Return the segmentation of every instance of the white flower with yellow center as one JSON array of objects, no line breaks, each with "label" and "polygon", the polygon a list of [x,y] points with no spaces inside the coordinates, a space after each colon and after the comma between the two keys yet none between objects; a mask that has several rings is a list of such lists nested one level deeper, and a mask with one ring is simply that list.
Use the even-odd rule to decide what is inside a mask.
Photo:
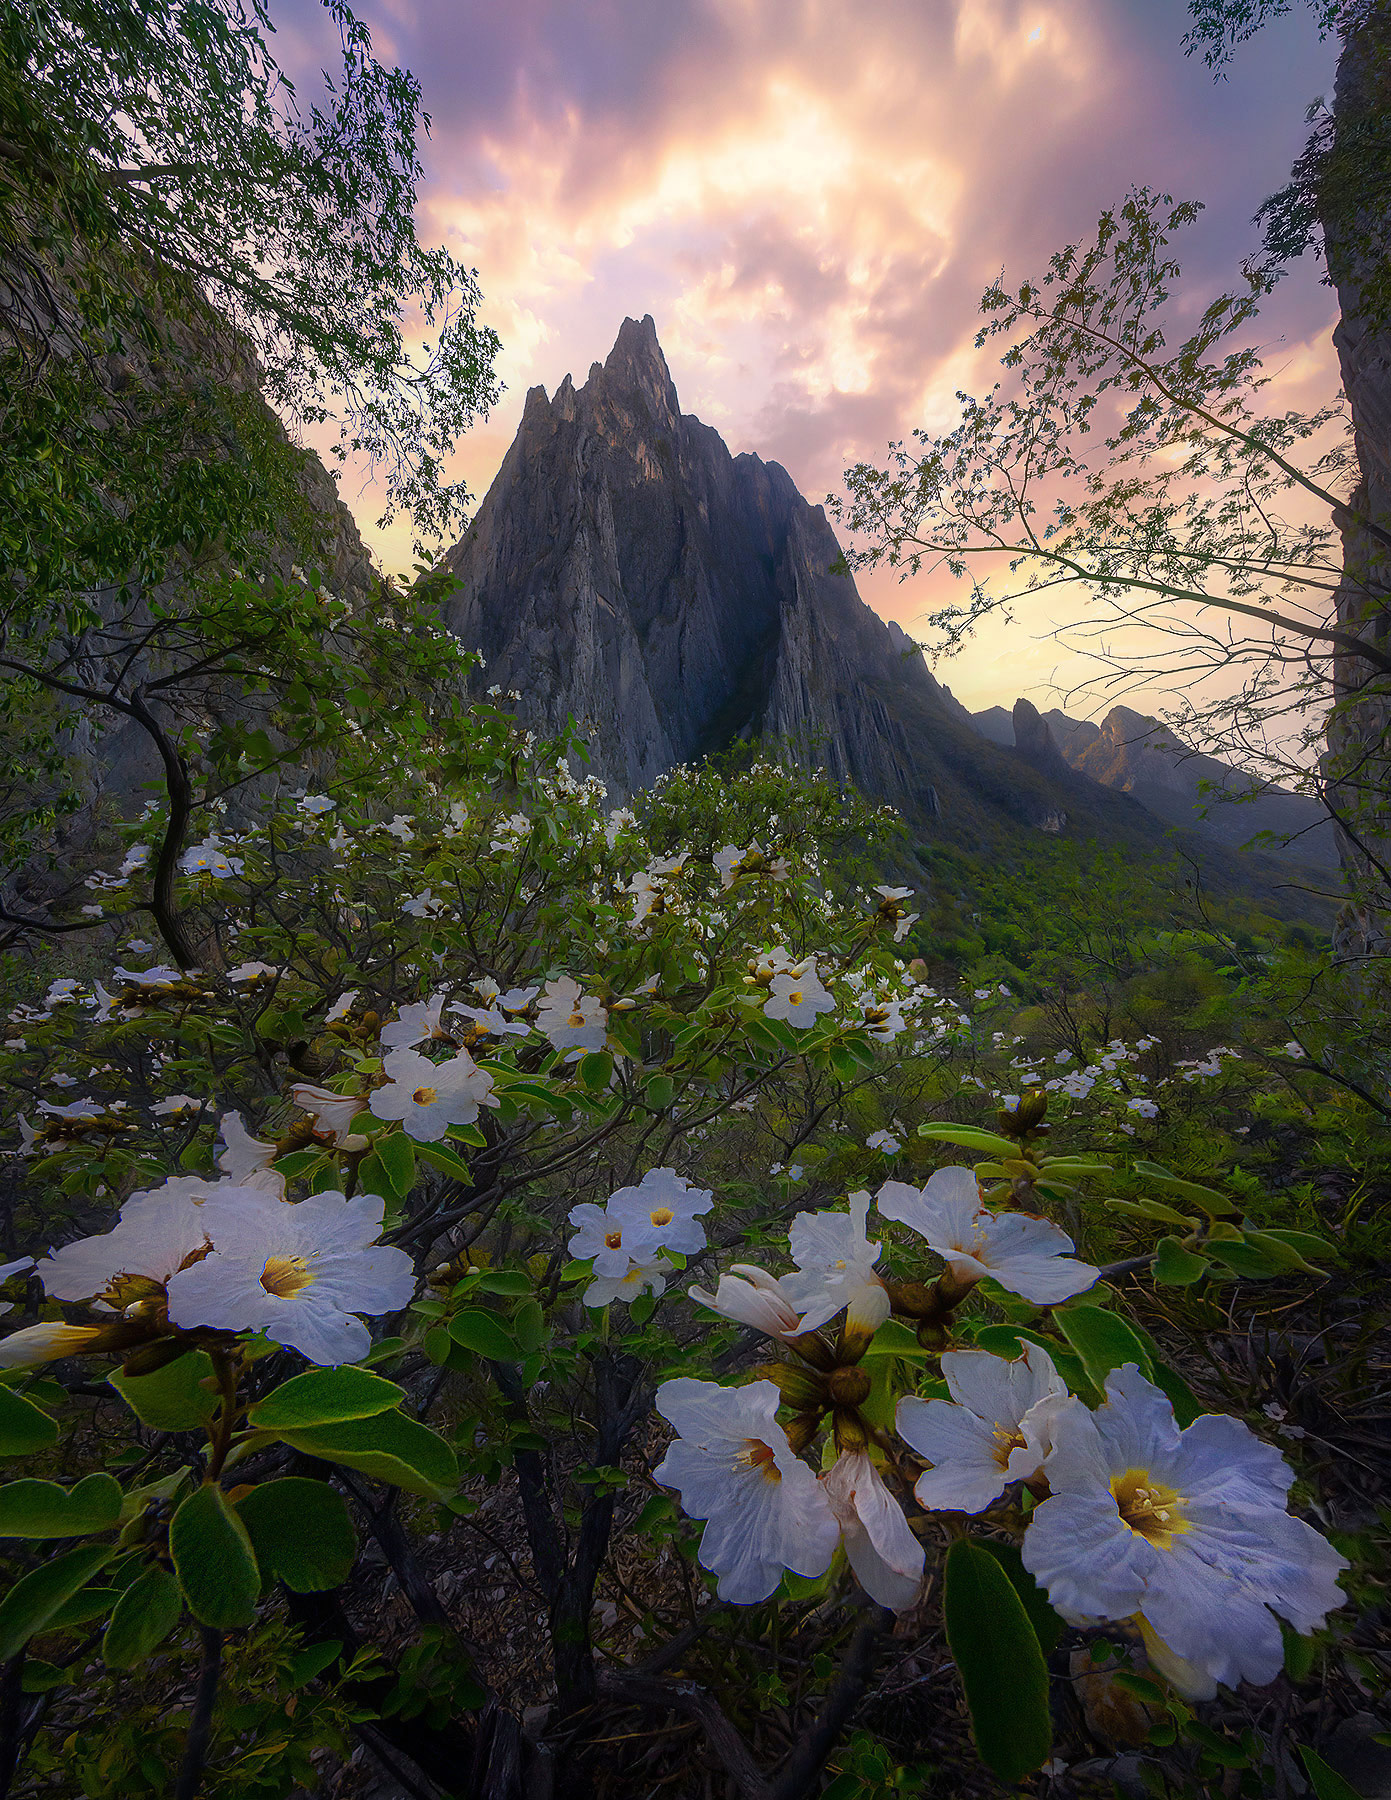
[{"label": "white flower with yellow center", "polygon": [[911,1530],[900,1504],[891,1494],[866,1451],[843,1451],[831,1469],[822,1477],[822,1484],[842,1531],[848,1561],[862,1587],[878,1604],[903,1612],[913,1605],[921,1588],[925,1560],[923,1548]]},{"label": "white flower with yellow center", "polygon": [[698,1555],[701,1565],[717,1575],[720,1598],[739,1604],[751,1604],[772,1595],[786,1568],[806,1577],[820,1576],[829,1567],[840,1536],[840,1526],[822,1483],[795,1454],[776,1415],[781,1400],[777,1387],[766,1379],[733,1389],[689,1377],[665,1381],[656,1392],[656,1409],[680,1434],[654,1472],[655,1480],[678,1490],[687,1516],[707,1520]]},{"label": "white flower with yellow center", "polygon": [[291,1087],[291,1097],[295,1103],[314,1117],[316,1136],[331,1138],[336,1147],[353,1150],[366,1148],[368,1140],[363,1134],[351,1132],[351,1124],[366,1111],[367,1102],[359,1095],[344,1095],[316,1084],[300,1083]]},{"label": "white flower with yellow center", "polygon": [[645,1292],[660,1295],[664,1290],[671,1265],[654,1253],[647,1260],[631,1261],[623,1274],[597,1275],[583,1294],[583,1304],[592,1308],[608,1306],[616,1301],[630,1304]]},{"label": "white flower with yellow center", "polygon": [[596,1277],[622,1278],[633,1262],[648,1262],[655,1258],[657,1246],[653,1229],[641,1216],[624,1216],[592,1203],[580,1203],[569,1212],[569,1221],[578,1228],[568,1243],[569,1254],[576,1260],[592,1260]]},{"label": "white flower with yellow center", "polygon": [[1153,1666],[1187,1698],[1211,1698],[1218,1684],[1269,1683],[1284,1665],[1277,1612],[1302,1634],[1317,1630],[1344,1599],[1335,1579],[1348,1563],[1317,1531],[1284,1510],[1292,1473],[1280,1454],[1233,1418],[1209,1413],[1180,1432],[1169,1400],[1131,1364],[1106,1376],[1107,1403],[1093,1414],[1072,1398],[1052,1418],[1052,1449],[1043,1468],[1053,1493],[1033,1514],[1021,1548],[1024,1562],[1060,1613],[1073,1622],[1136,1618]]},{"label": "white flower with yellow center", "polygon": [[413,1049],[400,1049],[390,1052],[382,1061],[389,1083],[372,1094],[372,1109],[377,1118],[401,1121],[408,1135],[419,1142],[431,1142],[442,1138],[450,1125],[474,1123],[482,1105],[499,1106],[491,1074],[480,1069],[466,1050],[461,1050],[439,1065]]},{"label": "white flower with yellow center", "polygon": [[607,1012],[598,997],[582,993],[578,982],[567,975],[548,982],[540,1001],[537,1024],[556,1050],[602,1050],[607,1039]]},{"label": "white flower with yellow center", "polygon": [[384,1024],[379,1033],[380,1043],[388,1049],[415,1048],[423,1041],[447,1038],[449,1034],[442,1025],[441,1016],[447,996],[446,992],[438,992],[425,1002],[409,1003],[400,1007],[398,1020]]},{"label": "white flower with yellow center", "polygon": [[796,1269],[780,1279],[781,1290],[802,1313],[801,1330],[813,1331],[845,1308],[849,1328],[873,1332],[890,1314],[890,1298],[875,1268],[881,1245],[867,1241],[866,1227],[870,1196],[863,1190],[849,1196],[849,1212],[800,1212],[793,1221],[789,1242]]},{"label": "white flower with yellow center", "polygon": [[184,1330],[200,1326],[233,1331],[260,1331],[279,1344],[296,1349],[310,1361],[327,1367],[360,1360],[370,1349],[370,1334],[357,1313],[377,1315],[407,1306],[416,1287],[411,1259],[402,1250],[378,1245],[386,1207],[382,1197],[365,1193],[348,1200],[339,1192],[322,1192],[297,1203],[285,1203],[259,1191],[226,1189],[213,1194],[201,1211],[215,1250],[199,1262],[173,1276],[168,1285],[170,1320]]},{"label": "white flower with yellow center", "polygon": [[773,974],[770,984],[770,995],[763,1008],[764,1014],[769,1019],[786,1021],[797,1029],[805,1029],[814,1025],[819,1014],[834,1010],[835,1002],[818,977],[814,960],[809,960]]},{"label": "white flower with yellow center", "polygon": [[619,1189],[608,1198],[607,1213],[646,1232],[655,1247],[690,1255],[705,1248],[705,1232],[697,1217],[713,1208],[713,1194],[693,1187],[672,1168],[650,1169],[636,1186]]},{"label": "white flower with yellow center", "polygon": [[1069,1395],[1048,1354],[1032,1343],[1013,1362],[982,1351],[947,1351],[941,1355],[941,1367],[952,1401],[905,1396],[898,1401],[896,1424],[899,1435],[933,1466],[920,1475],[914,1492],[925,1510],[977,1513],[986,1509],[1013,1482],[1036,1477],[1051,1446],[1051,1417]]},{"label": "white flower with yellow center", "polygon": [[893,1180],[881,1186],[875,1201],[882,1216],[905,1224],[924,1238],[930,1248],[945,1260],[954,1280],[966,1287],[989,1275],[1003,1287],[1038,1305],[1054,1305],[1093,1286],[1100,1270],[1073,1259],[1074,1243],[1060,1227],[1045,1218],[1015,1213],[994,1214],[983,1206],[973,1170],[957,1167],[937,1170],[921,1190]]}]

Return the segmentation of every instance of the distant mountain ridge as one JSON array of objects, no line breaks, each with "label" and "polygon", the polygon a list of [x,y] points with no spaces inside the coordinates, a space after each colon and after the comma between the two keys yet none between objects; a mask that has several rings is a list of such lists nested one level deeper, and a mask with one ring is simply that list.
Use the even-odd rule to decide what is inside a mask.
[{"label": "distant mountain ridge", "polygon": [[[1261,845],[1266,855],[1330,871],[1339,865],[1335,827],[1318,800],[1274,785],[1266,785],[1217,758],[1192,749],[1167,726],[1126,706],[1114,706],[1100,723],[1076,719],[1055,708],[1042,715],[1024,701],[1064,762],[1107,787],[1127,793],[1169,825],[1190,829],[1215,842],[1237,850],[1264,832],[1275,840]],[[1016,744],[1016,716],[997,705],[972,715],[978,730],[990,741],[1007,747]]]}]

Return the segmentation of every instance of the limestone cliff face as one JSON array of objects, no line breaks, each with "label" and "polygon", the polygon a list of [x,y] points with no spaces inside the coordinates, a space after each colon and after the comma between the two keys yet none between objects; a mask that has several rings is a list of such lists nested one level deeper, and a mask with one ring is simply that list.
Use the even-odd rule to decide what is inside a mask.
[{"label": "limestone cliff face", "polygon": [[651,318],[625,320],[612,351],[578,391],[567,376],[553,396],[532,389],[514,442],[469,532],[444,561],[459,585],[443,606],[446,625],[487,660],[483,681],[520,692],[519,714],[538,731],[557,731],[573,715],[589,747],[592,768],[617,795],[630,795],[670,768],[752,735],[779,742],[783,752],[927,818],[982,805],[997,817],[1038,824],[1059,806],[1031,771],[978,741],[965,710],[935,681],[912,643],[863,604],[849,575],[834,573],[841,552],[823,510],[805,501],[783,467],[750,454],[732,456],[715,431],[682,411]]}]

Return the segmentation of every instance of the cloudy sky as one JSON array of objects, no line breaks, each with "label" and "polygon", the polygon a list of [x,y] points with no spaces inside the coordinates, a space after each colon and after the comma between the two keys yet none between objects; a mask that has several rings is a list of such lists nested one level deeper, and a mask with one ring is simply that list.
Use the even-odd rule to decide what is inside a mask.
[{"label": "cloudy sky", "polygon": [[[720,429],[730,446],[779,460],[814,501],[840,486],[843,469],[920,425],[947,425],[956,388],[988,386],[992,366],[970,348],[980,292],[1001,267],[1023,278],[1138,182],[1208,204],[1184,251],[1194,307],[1233,280],[1257,204],[1283,180],[1304,139],[1307,105],[1332,87],[1333,54],[1302,15],[1280,21],[1241,51],[1222,84],[1182,52],[1185,0],[507,0],[354,0],[380,55],[417,72],[433,122],[419,227],[478,269],[508,391],[492,416],[459,446],[458,468],[481,498],[507,449],[530,385],[554,386],[606,355],[624,315],[652,314],[684,408]],[[1085,671],[1046,636],[1050,621],[1040,613],[991,630],[938,673],[973,707],[1029,693],[1045,707]],[[1309,260],[1282,284],[1260,323],[1283,403],[1314,405],[1335,390],[1331,296]],[[281,61],[307,74],[324,39],[312,0],[276,7]],[[881,572],[860,578],[865,599],[912,631],[934,591]],[[387,568],[408,567],[408,533],[375,531],[374,493],[350,472],[342,491]]]}]

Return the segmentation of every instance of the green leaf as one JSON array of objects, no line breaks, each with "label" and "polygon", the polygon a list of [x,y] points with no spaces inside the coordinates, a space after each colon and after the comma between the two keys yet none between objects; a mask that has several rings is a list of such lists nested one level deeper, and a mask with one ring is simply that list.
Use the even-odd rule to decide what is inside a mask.
[{"label": "green leaf", "polygon": [[82,1626],[110,1611],[118,1598],[119,1590],[102,1586],[88,1586],[79,1590],[53,1615],[46,1629],[52,1631],[72,1629]]},{"label": "green leaf", "polygon": [[107,1473],[92,1473],[68,1490],[51,1481],[24,1479],[0,1487],[0,1538],[36,1539],[78,1536],[110,1529],[118,1523],[123,1497],[119,1483]]},{"label": "green leaf", "polygon": [[1018,1144],[997,1134],[975,1127],[964,1125],[927,1123],[918,1125],[918,1135],[923,1138],[946,1143],[976,1151],[979,1156],[1014,1159],[1021,1153]]},{"label": "green leaf", "polygon": [[1208,1239],[1204,1246],[1209,1257],[1221,1263],[1238,1275],[1248,1279],[1264,1279],[1276,1275],[1279,1266],[1261,1250],[1248,1242]]},{"label": "green leaf", "polygon": [[[1309,1262],[1299,1248],[1282,1233],[1252,1229],[1247,1227],[1244,1240],[1279,1268],[1296,1269],[1317,1276],[1324,1276],[1325,1272]],[[1329,1254],[1325,1246],[1324,1255]]]},{"label": "green leaf", "polygon": [[498,1316],[483,1309],[473,1308],[460,1311],[449,1324],[449,1334],[457,1344],[488,1360],[511,1363],[518,1360],[518,1348]]},{"label": "green leaf", "polygon": [[288,1666],[288,1681],[292,1689],[302,1687],[317,1677],[342,1655],[343,1644],[338,1640],[327,1640],[308,1647],[293,1658]]},{"label": "green leaf", "polygon": [[301,1430],[283,1430],[279,1434],[285,1442],[311,1456],[338,1463],[405,1490],[435,1500],[446,1498],[458,1485],[458,1462],[448,1444],[432,1430],[394,1410],[376,1416]]},{"label": "green leaf", "polygon": [[577,1073],[584,1087],[594,1093],[602,1093],[608,1088],[613,1072],[613,1056],[609,1051],[587,1052],[577,1063]]},{"label": "green leaf", "polygon": [[1154,1382],[1172,1403],[1177,1423],[1181,1429],[1185,1428],[1206,1411],[1182,1377],[1170,1365],[1151,1353],[1151,1369]]},{"label": "green leaf", "polygon": [[0,1662],[10,1660],[36,1635],[49,1626],[57,1613],[115,1554],[115,1545],[82,1546],[48,1562],[19,1580],[0,1602]]},{"label": "green leaf", "polygon": [[0,1457],[29,1454],[52,1447],[58,1440],[59,1428],[56,1422],[30,1401],[7,1387],[0,1386]]},{"label": "green leaf", "polygon": [[440,1143],[416,1143],[415,1148],[416,1159],[422,1159],[454,1179],[466,1183],[471,1182],[471,1174],[468,1164],[446,1146]]},{"label": "green leaf", "polygon": [[1261,1238],[1275,1240],[1298,1251],[1305,1257],[1334,1261],[1338,1259],[1339,1253],[1338,1248],[1312,1233],[1282,1228],[1271,1228],[1260,1233]]},{"label": "green leaf", "polygon": [[878,1327],[865,1354],[867,1358],[879,1356],[890,1356],[916,1360],[925,1360],[929,1354],[918,1341],[916,1333],[900,1321],[890,1318]]},{"label": "green leaf", "polygon": [[311,1370],[288,1379],[249,1410],[248,1421],[254,1428],[278,1433],[374,1416],[398,1406],[405,1397],[401,1387],[367,1370],[352,1366]]},{"label": "green leaf", "polygon": [[549,1337],[543,1310],[539,1302],[533,1297],[524,1301],[512,1319],[512,1330],[520,1349],[527,1354],[542,1347]]},{"label": "green leaf", "polygon": [[484,1269],[475,1279],[474,1286],[479,1291],[507,1297],[519,1297],[529,1295],[533,1292],[535,1284],[530,1275],[520,1270],[510,1269],[488,1270]]},{"label": "green leaf", "polygon": [[1143,1343],[1127,1324],[1112,1311],[1092,1305],[1080,1305],[1054,1310],[1054,1321],[1080,1359],[1088,1377],[1099,1391],[1104,1391],[1105,1376],[1110,1371],[1127,1363],[1135,1363],[1147,1379],[1152,1375],[1151,1359]]},{"label": "green leaf", "polygon": [[674,1081],[670,1076],[659,1074],[649,1078],[643,1089],[643,1100],[647,1107],[658,1112],[665,1111],[670,1105],[674,1095]]},{"label": "green leaf", "polygon": [[1299,1744],[1298,1749],[1310,1781],[1318,1800],[1363,1800],[1356,1790],[1309,1747]]},{"label": "green leaf", "polygon": [[151,1374],[129,1377],[117,1370],[108,1377],[109,1382],[140,1420],[154,1429],[172,1431],[201,1428],[211,1418],[219,1403],[217,1394],[200,1387],[202,1382],[215,1376],[211,1358],[204,1351],[190,1351]]},{"label": "green leaf", "polygon": [[1297,1684],[1307,1680],[1319,1656],[1321,1645],[1315,1637],[1301,1635],[1283,1620],[1279,1620],[1284,1649],[1284,1667],[1291,1680]]},{"label": "green leaf", "polygon": [[973,1540],[962,1538],[953,1543],[946,1559],[943,1607],[948,1641],[962,1679],[977,1747],[983,1761],[1005,1783],[1014,1785],[1049,1759],[1052,1741],[1047,1668],[1035,1628],[1002,1563]]},{"label": "green leaf", "polygon": [[1149,1200],[1133,1201],[1111,1198],[1107,1198],[1103,1203],[1110,1209],[1126,1214],[1179,1226],[1186,1231],[1193,1229],[1195,1221],[1158,1201]]},{"label": "green leaf", "polygon": [[1138,1159],[1133,1165],[1134,1170],[1149,1180],[1159,1182],[1214,1217],[1240,1217],[1240,1207],[1229,1197],[1213,1189],[1176,1176],[1162,1166]]},{"label": "green leaf", "polygon": [[415,1181],[415,1150],[411,1139],[403,1130],[376,1137],[373,1147],[392,1191],[397,1197],[404,1198],[410,1193]]},{"label": "green leaf", "polygon": [[182,1591],[194,1616],[213,1628],[228,1629],[252,1624],[260,1588],[260,1577],[248,1533],[217,1482],[205,1482],[182,1502],[170,1523],[170,1552]]},{"label": "green leaf", "polygon": [[1173,1235],[1166,1235],[1158,1242],[1152,1274],[1157,1282],[1168,1285],[1189,1285],[1202,1278],[1209,1268],[1207,1260],[1186,1248]]},{"label": "green leaf", "polygon": [[183,1603],[179,1586],[174,1577],[159,1567],[150,1567],[142,1572],[118,1600],[103,1640],[103,1658],[112,1669],[129,1669],[141,1663],[173,1629],[181,1616]]},{"label": "green leaf", "polygon": [[1047,1595],[1023,1564],[1020,1550],[1013,1544],[998,1540],[977,1540],[979,1547],[994,1556],[1004,1570],[1032,1625],[1044,1658],[1050,1654],[1065,1627],[1064,1622],[1050,1605]]},{"label": "green leaf", "polygon": [[323,1481],[293,1476],[260,1483],[239,1501],[236,1508],[248,1532],[263,1578],[277,1578],[296,1593],[324,1591],[341,1585],[351,1573],[357,1552],[356,1533],[344,1499]]}]

